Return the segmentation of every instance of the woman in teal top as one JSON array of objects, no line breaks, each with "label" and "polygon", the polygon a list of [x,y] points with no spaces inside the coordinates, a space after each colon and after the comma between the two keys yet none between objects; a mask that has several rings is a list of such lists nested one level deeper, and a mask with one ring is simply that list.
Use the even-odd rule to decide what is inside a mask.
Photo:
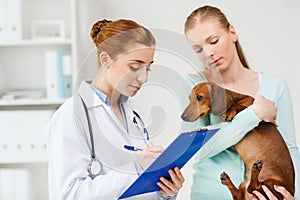
[{"label": "woman in teal top", "polygon": [[[279,129],[289,149],[294,164],[296,176],[296,187],[295,199],[299,199],[300,177],[300,158],[299,151],[296,145],[292,106],[290,95],[286,83],[280,79],[264,73],[258,73],[250,70],[238,41],[238,37],[234,28],[228,21],[223,13],[217,8],[209,6],[205,6],[197,9],[190,14],[185,24],[185,33],[192,47],[199,58],[210,71],[212,76],[207,76],[208,81],[209,79],[217,80],[211,77],[218,75],[222,81],[218,83],[224,88],[255,97],[254,104],[241,112],[230,122],[221,122],[218,117],[211,115],[202,120],[202,126],[216,125],[220,127],[219,137],[210,150],[203,153],[199,152],[195,159],[194,167],[195,171],[191,191],[191,200],[227,200],[232,198],[228,188],[221,184],[219,178],[221,173],[225,171],[229,174],[233,182],[237,187],[244,180],[245,172],[245,168],[243,162],[235,150],[233,145],[243,138],[247,132],[257,126],[261,120],[277,123]],[[286,194],[284,198],[290,200],[294,199],[290,194]],[[256,193],[260,200],[266,199],[257,193]],[[270,199],[277,199],[272,197],[272,194],[268,194]],[[282,190],[281,186],[277,190]]]}]

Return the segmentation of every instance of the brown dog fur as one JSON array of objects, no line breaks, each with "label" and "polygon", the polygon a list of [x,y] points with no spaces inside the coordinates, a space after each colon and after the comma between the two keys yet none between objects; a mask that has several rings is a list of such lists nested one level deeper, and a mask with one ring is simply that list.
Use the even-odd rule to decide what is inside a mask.
[{"label": "brown dog fur", "polygon": [[[256,190],[260,191],[267,198],[266,194],[263,191],[261,185],[266,185],[278,199],[282,200],[283,196],[274,190],[274,185],[284,186],[293,196],[295,191],[294,180],[295,174],[293,164],[287,147],[281,135],[277,129],[273,124],[262,121],[257,127],[247,133],[247,135],[239,142],[235,146],[236,151],[244,161],[246,168],[246,178],[240,185],[238,189],[232,183],[228,175],[224,171],[220,176],[221,182],[228,187],[234,200],[253,199],[252,191]],[[225,121],[231,121],[235,115],[252,104],[254,100],[252,97],[236,93],[225,89],[213,83],[208,82],[206,83],[201,83],[195,86],[192,91],[189,98],[190,102],[181,117],[185,121],[194,121],[199,118],[205,117],[210,113],[221,117]]]}]

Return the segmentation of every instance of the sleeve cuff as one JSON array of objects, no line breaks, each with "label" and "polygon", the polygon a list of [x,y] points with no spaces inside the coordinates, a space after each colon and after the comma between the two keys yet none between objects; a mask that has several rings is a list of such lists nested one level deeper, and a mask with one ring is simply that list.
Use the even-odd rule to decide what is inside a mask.
[{"label": "sleeve cuff", "polygon": [[166,196],[162,194],[158,191],[157,193],[160,198],[160,199],[165,200],[175,200],[177,196],[177,193],[175,196],[171,197],[170,196]]},{"label": "sleeve cuff", "polygon": [[243,122],[243,127],[253,127],[253,124],[259,124],[261,120],[261,118],[260,120],[256,114],[253,109],[253,105],[252,105],[250,106],[243,111],[245,112],[241,112],[237,114],[233,120],[245,122],[244,124]]}]

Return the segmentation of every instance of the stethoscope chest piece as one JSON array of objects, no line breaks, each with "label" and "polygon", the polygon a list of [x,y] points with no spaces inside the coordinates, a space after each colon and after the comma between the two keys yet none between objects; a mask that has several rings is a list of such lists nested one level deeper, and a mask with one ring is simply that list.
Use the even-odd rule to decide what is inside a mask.
[{"label": "stethoscope chest piece", "polygon": [[102,166],[101,167],[101,163],[97,160],[98,159],[92,158],[92,160],[89,165],[88,168],[89,173],[93,176],[95,177],[96,176],[100,175]]}]

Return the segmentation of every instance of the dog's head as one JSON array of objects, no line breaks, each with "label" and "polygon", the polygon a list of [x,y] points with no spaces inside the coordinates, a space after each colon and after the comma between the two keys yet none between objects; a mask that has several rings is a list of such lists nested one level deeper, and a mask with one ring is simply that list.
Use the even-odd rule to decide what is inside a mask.
[{"label": "dog's head", "polygon": [[193,88],[191,93],[189,97],[190,102],[186,109],[184,111],[181,117],[184,121],[188,121],[191,122],[203,117],[207,116],[210,112],[216,115],[220,115],[224,113],[226,111],[228,102],[229,102],[226,96],[226,93],[224,88],[222,88],[214,83],[210,82],[204,82],[206,83],[201,83],[197,85]]}]

